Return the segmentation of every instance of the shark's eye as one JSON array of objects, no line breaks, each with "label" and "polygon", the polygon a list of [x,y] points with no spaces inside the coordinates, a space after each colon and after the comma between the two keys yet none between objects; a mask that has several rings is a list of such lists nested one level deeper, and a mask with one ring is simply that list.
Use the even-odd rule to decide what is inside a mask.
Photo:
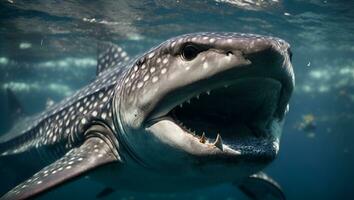
[{"label": "shark's eye", "polygon": [[195,58],[196,56],[202,51],[195,46],[190,44],[188,45],[186,45],[182,50],[181,54],[183,58],[184,59],[188,61],[189,61]]}]

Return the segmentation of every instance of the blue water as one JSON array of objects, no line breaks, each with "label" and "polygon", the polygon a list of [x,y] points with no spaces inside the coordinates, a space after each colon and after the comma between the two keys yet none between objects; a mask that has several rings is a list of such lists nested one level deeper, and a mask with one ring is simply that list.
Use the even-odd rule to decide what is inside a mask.
[{"label": "blue water", "polygon": [[[43,110],[48,99],[58,101],[93,80],[95,76],[96,54],[97,42],[108,41],[121,45],[132,55],[138,54],[171,37],[184,33],[206,31],[223,31],[255,33],[280,37],[292,44],[293,64],[296,76],[296,88],[290,104],[290,110],[284,127],[279,156],[265,171],[280,183],[289,199],[354,199],[354,75],[354,22],[353,1],[310,0],[270,1],[241,0],[155,1],[124,0],[114,1],[64,1],[42,0],[31,1],[9,0],[0,2],[0,132],[4,131],[10,126],[6,116],[7,108],[5,89],[10,88],[17,94],[29,114]],[[228,184],[186,193],[159,194],[124,192],[117,192],[109,199],[246,199],[241,193]],[[91,199],[102,189],[101,185],[85,180],[80,180],[51,193],[43,199],[61,199],[69,197]]]}]

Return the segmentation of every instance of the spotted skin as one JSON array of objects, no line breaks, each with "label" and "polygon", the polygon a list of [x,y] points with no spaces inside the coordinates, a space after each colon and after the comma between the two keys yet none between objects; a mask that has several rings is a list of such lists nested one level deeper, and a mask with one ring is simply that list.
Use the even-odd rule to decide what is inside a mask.
[{"label": "spotted skin", "polygon": [[[193,66],[192,64],[179,65],[175,64],[179,58],[180,50],[185,44],[194,43],[215,49],[215,52],[225,49],[239,47],[237,51],[245,54],[260,51],[266,48],[272,48],[281,54],[285,59],[289,59],[288,55],[289,44],[280,39],[251,34],[227,33],[195,33],[175,37],[148,51],[136,59],[130,59],[127,54],[119,47],[108,45],[108,49],[98,56],[97,77],[95,81],[35,117],[25,119],[5,135],[0,138],[0,163],[2,158],[11,157],[27,152],[32,152],[30,160],[40,160],[31,178],[16,187],[1,199],[17,199],[16,197],[29,197],[51,188],[64,181],[81,174],[100,165],[117,160],[109,150],[118,146],[108,145],[100,139],[86,137],[85,132],[92,124],[98,121],[104,123],[114,134],[115,139],[123,146],[119,151],[128,153],[130,157],[134,154],[137,158],[132,159],[136,161],[140,159],[134,151],[124,139],[124,128],[120,120],[123,115],[125,120],[135,118],[133,126],[138,125],[141,120],[147,116],[156,102],[157,97],[165,94],[175,85],[182,87],[191,80],[190,75],[195,75],[194,81],[199,78],[198,74],[210,76],[227,69],[217,66],[212,66],[205,62],[206,57],[201,58],[202,64]],[[239,64],[247,64],[247,60],[239,59]],[[289,74],[293,73],[291,68],[287,68]],[[283,83],[291,85],[294,80]],[[39,187],[44,184],[47,187]]]},{"label": "spotted skin", "polygon": [[[90,138],[79,148],[72,149],[65,155],[61,158],[50,165],[44,168],[25,181],[14,188],[4,196],[3,195],[2,199],[22,199],[31,196],[34,192],[39,193],[43,191],[49,187],[53,187],[61,183],[70,177],[70,179],[74,178],[79,175],[90,170],[99,164],[103,164],[111,162],[116,160],[115,155],[110,151],[110,147],[103,141],[97,138]],[[96,165],[92,165],[93,162]]]},{"label": "spotted skin", "polygon": [[[78,140],[82,137],[81,133],[85,130],[90,121],[95,120],[107,121],[108,125],[112,123],[112,116],[111,105],[115,87],[125,69],[121,65],[129,59],[126,52],[122,51],[120,47],[116,47],[111,46],[106,52],[102,53],[101,59],[99,60],[98,67],[101,70],[112,67],[111,65],[106,67],[101,66],[106,60],[111,62],[113,56],[122,61],[116,63],[116,68],[104,72],[93,82],[77,92],[72,96],[66,99],[37,116],[25,119],[19,126],[15,126],[12,130],[0,139],[4,146],[8,146],[7,150],[1,153],[1,155],[9,155],[24,152],[34,148],[40,150],[46,147],[56,147],[54,151],[62,154],[71,149],[76,144],[74,140]],[[123,56],[114,56],[118,52]],[[26,127],[23,131],[19,127]],[[13,137],[18,135],[22,137]],[[53,155],[56,157],[61,155]]]}]

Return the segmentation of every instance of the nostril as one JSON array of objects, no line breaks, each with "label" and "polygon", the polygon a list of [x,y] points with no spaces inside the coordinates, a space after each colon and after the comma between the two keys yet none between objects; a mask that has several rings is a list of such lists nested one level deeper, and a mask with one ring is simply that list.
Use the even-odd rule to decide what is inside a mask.
[{"label": "nostril", "polygon": [[226,55],[229,56],[233,55],[232,51],[228,51],[227,50]]}]

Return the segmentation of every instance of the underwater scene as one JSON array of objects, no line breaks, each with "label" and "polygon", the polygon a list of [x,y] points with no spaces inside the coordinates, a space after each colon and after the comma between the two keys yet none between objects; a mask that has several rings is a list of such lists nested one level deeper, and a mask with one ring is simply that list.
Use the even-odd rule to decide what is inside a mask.
[{"label": "underwater scene", "polygon": [[65,0],[0,0],[0,199],[46,199],[189,200],[306,199],[354,199],[354,11],[354,1],[338,0],[111,0],[102,1]]}]

